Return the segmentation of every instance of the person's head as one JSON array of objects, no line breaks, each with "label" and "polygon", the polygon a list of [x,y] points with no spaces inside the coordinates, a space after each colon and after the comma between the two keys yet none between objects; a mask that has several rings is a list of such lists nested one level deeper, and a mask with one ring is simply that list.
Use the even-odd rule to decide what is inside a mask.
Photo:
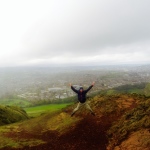
[{"label": "person's head", "polygon": [[79,91],[82,92],[83,92],[83,87],[80,87]]}]

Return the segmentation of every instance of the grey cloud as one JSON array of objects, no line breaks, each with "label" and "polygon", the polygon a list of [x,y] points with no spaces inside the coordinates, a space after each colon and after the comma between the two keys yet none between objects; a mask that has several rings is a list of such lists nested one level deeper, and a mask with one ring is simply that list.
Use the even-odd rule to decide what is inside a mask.
[{"label": "grey cloud", "polygon": [[62,6],[66,8],[66,12],[61,12],[61,10],[55,14],[57,10],[53,10],[54,16],[49,12],[47,19],[43,20],[39,20],[30,30],[32,32],[26,34],[26,43],[25,41],[26,48],[30,50],[29,54],[37,55],[45,57],[49,56],[54,57],[52,56],[62,55],[66,53],[70,53],[74,55],[89,55],[103,52],[105,47],[115,47],[121,45],[131,44],[137,42],[143,41],[150,38],[150,21],[149,17],[150,11],[149,7],[150,1],[146,0],[142,1],[138,0],[128,1],[118,1],[120,0],[111,1],[98,1],[90,2],[84,1],[70,2],[68,1]]},{"label": "grey cloud", "polygon": [[22,61],[28,61],[36,59],[50,59],[59,56],[69,57],[73,57],[94,56],[104,54],[115,54],[122,53],[120,54],[133,53],[142,50],[144,54],[149,54],[150,50],[150,21],[149,17],[150,11],[149,7],[150,5],[150,0],[113,0],[96,0],[92,1],[88,0],[81,0],[72,1],[68,0],[60,1],[55,0],[57,1],[41,2],[42,6],[38,9],[34,5],[30,6],[30,10],[33,6],[33,12],[32,16],[37,14],[40,16],[35,16],[36,21],[31,24],[21,38],[21,46],[19,47],[17,52],[20,54],[20,58],[18,60],[22,59]]}]

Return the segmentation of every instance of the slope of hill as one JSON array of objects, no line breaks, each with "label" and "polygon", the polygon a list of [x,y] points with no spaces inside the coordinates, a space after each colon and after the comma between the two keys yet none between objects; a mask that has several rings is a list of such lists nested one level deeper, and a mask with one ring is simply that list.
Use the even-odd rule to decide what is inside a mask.
[{"label": "slope of hill", "polygon": [[13,106],[4,106],[0,105],[0,125],[3,125],[12,123],[23,120],[28,119],[28,116],[24,110],[19,107]]},{"label": "slope of hill", "polygon": [[150,96],[150,83],[147,83],[144,89],[144,93],[146,96]]},{"label": "slope of hill", "polygon": [[120,150],[125,149],[136,149],[137,147],[140,148],[140,146],[142,150],[146,149],[150,147],[150,131],[149,133],[150,127],[150,98],[146,99],[140,99],[139,103],[136,107],[122,115],[119,121],[115,122],[108,131],[108,134],[110,141],[109,149],[116,149]]},{"label": "slope of hill", "polygon": [[[1,142],[0,147],[2,149],[8,150],[14,149],[35,150],[47,150],[51,149],[56,150],[94,150],[92,149],[101,150],[114,150],[122,150],[121,147],[122,145],[128,149],[134,139],[135,144],[135,148],[137,142],[142,150],[148,150],[150,136],[149,132],[150,126],[149,120],[150,110],[149,98],[141,95],[133,94],[118,94],[109,96],[107,95],[101,95],[99,94],[90,99],[89,102],[96,114],[96,116],[93,116],[86,110],[84,108],[78,112],[72,117],[70,117],[70,114],[75,106],[75,105],[70,106],[63,110],[52,114],[48,113],[36,118],[31,119],[23,122],[7,126],[0,127],[0,138]],[[144,134],[143,138],[139,139],[142,132]]]},{"label": "slope of hill", "polygon": [[26,100],[15,98],[11,99],[13,98],[8,99],[10,98],[6,98],[4,99],[0,99],[0,105],[6,105],[13,106],[24,107],[28,107],[33,105],[32,102],[30,102]]}]

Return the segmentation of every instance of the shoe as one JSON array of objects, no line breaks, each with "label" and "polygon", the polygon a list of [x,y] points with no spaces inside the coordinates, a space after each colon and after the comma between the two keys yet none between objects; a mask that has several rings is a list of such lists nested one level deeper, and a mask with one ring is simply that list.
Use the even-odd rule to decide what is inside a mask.
[{"label": "shoe", "polygon": [[93,112],[90,113],[94,116],[95,116],[95,113]]},{"label": "shoe", "polygon": [[71,115],[71,118],[74,114],[73,112]]}]

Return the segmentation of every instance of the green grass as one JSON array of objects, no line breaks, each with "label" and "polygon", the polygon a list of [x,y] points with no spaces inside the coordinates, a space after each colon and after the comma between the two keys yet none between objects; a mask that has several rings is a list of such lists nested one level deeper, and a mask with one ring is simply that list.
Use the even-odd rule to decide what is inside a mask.
[{"label": "green grass", "polygon": [[[17,149],[19,148],[23,148],[25,146],[34,146],[45,143],[45,142],[39,139],[31,139],[33,138],[28,139],[20,137],[19,138],[19,133],[17,133],[18,128],[17,124],[11,124],[13,125],[5,126],[1,126],[0,129],[0,149],[4,148],[8,149],[17,148]],[[9,136],[9,134],[7,136],[7,132],[8,133],[11,133],[13,137]],[[15,132],[15,136],[14,134],[13,136],[14,133],[11,132]]]},{"label": "green grass", "polygon": [[0,125],[3,125],[17,122],[23,120],[25,120],[29,118],[25,111],[21,108],[16,106],[4,106],[0,105]]},{"label": "green grass", "polygon": [[0,99],[0,105],[6,105],[13,106],[26,107],[30,106],[32,103],[22,99]]},{"label": "green grass", "polygon": [[[63,111],[60,110],[73,103],[67,103],[65,104],[53,104],[38,106],[34,107],[26,108],[27,112],[31,112],[32,115],[38,115],[41,113],[46,112],[43,115],[20,122],[7,125],[3,126],[0,126],[0,149],[4,148],[9,149],[14,148],[18,149],[18,148],[22,149],[26,146],[30,147],[35,146],[46,143],[41,137],[41,135],[43,135],[47,133],[48,132],[55,132],[59,135],[60,135],[69,130],[70,130],[70,126],[72,126],[81,118],[74,118],[69,116],[71,115]],[[56,113],[52,113],[50,112],[54,112],[57,111]]]},{"label": "green grass", "polygon": [[30,117],[36,117],[42,114],[42,113],[49,112],[54,112],[66,107],[67,106],[73,103],[65,103],[63,104],[52,104],[37,106],[24,108],[24,109]]}]

